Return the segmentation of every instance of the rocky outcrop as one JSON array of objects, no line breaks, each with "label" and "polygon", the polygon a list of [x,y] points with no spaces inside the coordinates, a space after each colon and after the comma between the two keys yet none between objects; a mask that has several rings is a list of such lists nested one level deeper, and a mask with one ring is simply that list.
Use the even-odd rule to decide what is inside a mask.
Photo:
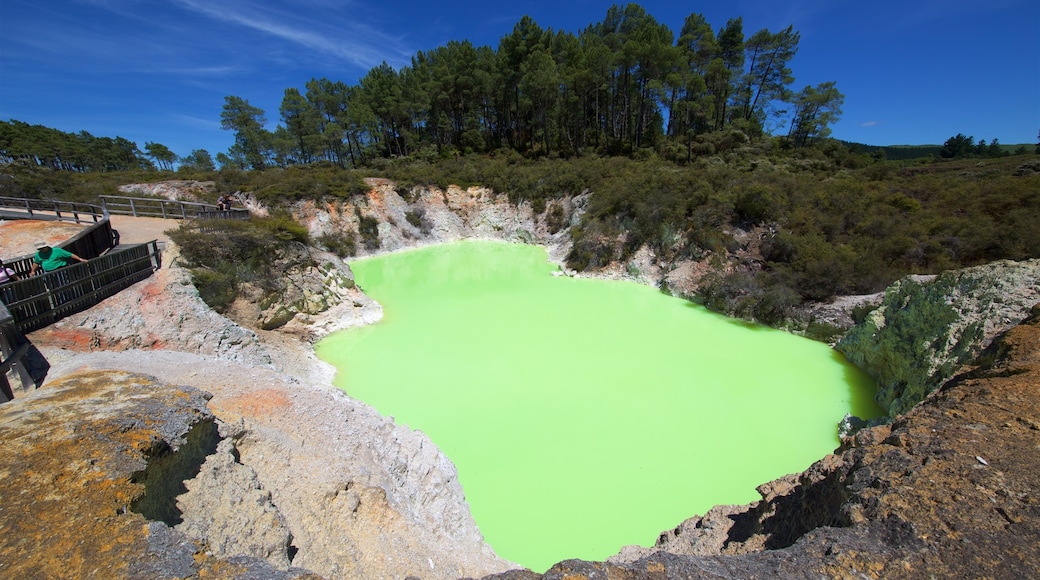
[{"label": "rocky outcrop", "polygon": [[291,555],[295,555],[297,548],[292,545],[293,537],[284,517],[272,501],[272,492],[266,490],[253,469],[240,463],[236,458],[238,452],[232,439],[224,439],[205,460],[196,476],[185,481],[186,493],[177,496],[177,507],[182,514],[181,521],[173,527],[189,537],[204,540],[212,553],[227,557],[245,556],[262,558],[276,568],[283,570],[289,567]]},{"label": "rocky outcrop", "polygon": [[[306,225],[313,238],[346,233],[355,238],[357,256],[370,255],[425,245],[469,239],[490,239],[547,245],[556,254],[566,254],[569,242],[564,226],[574,218],[582,201],[568,198],[553,201],[542,214],[535,214],[528,203],[512,204],[506,195],[483,187],[460,188],[452,185],[445,190],[432,186],[417,186],[402,190],[389,180],[372,178],[365,181],[372,187],[363,199],[296,202],[291,209],[294,218]],[[372,218],[378,223],[376,239],[365,239],[361,232],[361,218]]]},{"label": "rocky outcrop", "polygon": [[298,317],[304,323],[338,305],[349,302],[360,308],[362,304],[354,283],[353,274],[343,261],[330,253],[298,243],[290,243],[271,249],[276,254],[271,257],[270,274],[261,280],[241,282],[238,288],[238,297],[227,314],[248,328],[271,330],[281,328]]},{"label": "rocky outcrop", "polygon": [[[147,369],[157,390],[167,385],[190,384],[203,387],[212,395],[206,406],[215,418],[224,439],[204,456],[198,475],[184,478],[185,488],[175,498],[182,522],[149,516],[192,540],[216,558],[233,558],[245,553],[279,569],[287,563],[327,578],[418,577],[437,580],[477,576],[511,568],[485,544],[470,514],[453,464],[423,434],[399,425],[331,387],[269,368],[252,367],[193,354],[161,350],[66,354],[52,369],[53,376],[72,376],[86,369],[97,371],[131,368]],[[289,365],[292,352],[277,352],[275,359]],[[323,363],[309,359],[295,364],[320,367]],[[91,433],[91,422],[77,427],[80,433]],[[17,399],[3,407],[14,409],[21,402]],[[57,498],[66,493],[64,488],[53,491]]]},{"label": "rocky outcrop", "polygon": [[878,383],[877,402],[893,416],[906,412],[946,380],[963,365],[972,362],[995,337],[1025,319],[1031,307],[1040,301],[1040,259],[1021,262],[1001,261],[978,267],[946,272],[934,278],[906,277],[888,289],[880,306],[869,314],[864,323],[850,330],[835,347],[851,362],[875,378]]},{"label": "rocky outcrop", "polygon": [[216,191],[216,183],[211,181],[202,182],[191,180],[169,180],[160,182],[148,183],[128,184],[119,186],[118,190],[121,194],[132,195],[143,195],[160,197],[174,201],[202,202],[213,197]]},{"label": "rocky outcrop", "polygon": [[217,557],[201,543],[162,522],[150,520],[139,512],[153,510],[176,514],[173,504],[181,480],[173,477],[174,463],[191,468],[191,460],[178,462],[177,458],[205,456],[191,431],[212,422],[204,393],[196,389],[163,384],[145,376],[117,371],[73,374],[0,407],[0,471],[4,485],[0,489],[0,576],[7,578],[152,578],[211,577],[316,578],[313,574],[284,565],[277,568],[256,557]]},{"label": "rocky outcrop", "polygon": [[200,300],[187,271],[175,266],[177,254],[175,246],[168,246],[164,254],[165,266],[146,280],[93,308],[67,317],[32,334],[32,341],[41,345],[73,351],[109,350],[113,351],[169,349],[235,361],[244,364],[269,367],[274,364],[269,353],[261,343],[257,333],[216,313]]}]

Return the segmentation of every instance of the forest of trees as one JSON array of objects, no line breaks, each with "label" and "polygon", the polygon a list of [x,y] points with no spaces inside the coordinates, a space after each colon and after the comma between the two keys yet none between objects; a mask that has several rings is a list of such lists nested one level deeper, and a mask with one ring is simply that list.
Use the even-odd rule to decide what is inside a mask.
[{"label": "forest of trees", "polygon": [[610,7],[605,19],[576,34],[544,28],[525,16],[495,49],[459,40],[414,56],[410,65],[396,70],[385,63],[369,71],[356,86],[324,78],[310,80],[303,89],[286,88],[279,112],[281,121],[273,132],[266,130],[266,112],[238,96],[226,97],[221,119],[223,128],[235,132],[235,143],[226,157],[218,154],[218,162],[252,169],[327,161],[346,167],[362,164],[372,157],[419,156],[425,158],[511,149],[529,157],[550,156],[571,157],[591,153],[627,156],[646,149],[676,161],[689,161],[694,155],[712,153],[706,134],[729,129],[751,139],[786,125],[792,147],[805,146],[826,135],[840,115],[843,96],[832,82],[792,91],[794,79],[789,65],[798,48],[799,36],[791,27],[775,32],[763,29],[746,37],[741,18],[732,19],[716,32],[700,13],[688,16],[678,36],[636,4]]},{"label": "forest of trees", "polygon": [[107,171],[137,169],[171,170],[175,163],[203,171],[218,165],[252,170],[327,161],[342,167],[360,167],[373,159],[410,156],[425,159],[511,150],[528,157],[573,157],[591,153],[605,155],[656,155],[686,164],[699,155],[714,154],[717,141],[705,136],[725,131],[741,142],[768,134],[786,135],[786,145],[803,148],[828,135],[830,126],[840,117],[843,97],[832,81],[795,90],[790,64],[798,49],[800,35],[790,27],[775,32],[763,29],[746,36],[741,18],[731,19],[716,32],[700,13],[688,16],[677,36],[637,4],[612,5],[603,20],[575,33],[543,28],[529,17],[523,17],[495,48],[458,40],[413,56],[409,65],[396,70],[385,63],[370,70],[355,86],[325,78],[309,80],[303,88],[285,88],[275,130],[267,130],[267,112],[236,96],[226,96],[220,119],[222,127],[234,133],[234,145],[214,158],[204,149],[179,158],[161,143],[146,143],[144,152],[128,139],[95,137],[86,132],[70,134],[16,121],[0,125],[0,156],[4,160],[23,159],[51,168],[75,171]]},{"label": "forest of trees", "polygon": [[139,170],[171,171],[178,162],[181,168],[204,171],[217,169],[212,157],[205,149],[194,150],[188,157],[179,157],[167,147],[159,143],[147,142],[143,152],[135,142],[119,137],[97,137],[86,131],[70,133],[39,125],[33,125],[17,120],[0,121],[0,163],[8,163],[18,160],[37,166],[56,170],[76,172],[115,172]]},{"label": "forest of trees", "polygon": [[973,137],[958,133],[945,142],[939,152],[940,157],[948,159],[975,158],[996,158],[1011,155],[999,143],[995,137],[988,145],[984,139],[976,142]]},{"label": "forest of trees", "polygon": [[[370,70],[354,85],[323,78],[284,91],[275,130],[267,130],[267,112],[234,95],[225,97],[220,121],[223,128],[234,133],[234,145],[215,156],[200,148],[181,158],[160,143],[147,142],[143,152],[136,143],[120,137],[96,137],[87,132],[69,133],[18,121],[0,122],[0,161],[24,160],[44,167],[77,172],[175,169],[210,171],[218,166],[252,170],[327,162],[346,168],[366,166],[376,159],[405,157],[422,160],[513,151],[529,158],[571,158],[589,154],[645,157],[651,155],[682,164],[766,136],[776,136],[780,146],[795,149],[819,144],[840,117],[844,97],[832,81],[795,90],[791,65],[801,37],[791,26],[776,32],[763,29],[746,36],[741,18],[732,18],[716,31],[699,12],[688,16],[677,36],[637,4],[612,5],[603,20],[576,33],[544,29],[529,17],[523,17],[495,48],[457,41],[412,56],[411,64],[396,70],[385,63]],[[995,157],[1008,153],[994,140],[988,143],[958,134],[932,153],[944,158]],[[919,157],[923,152],[884,148],[889,159]]]}]

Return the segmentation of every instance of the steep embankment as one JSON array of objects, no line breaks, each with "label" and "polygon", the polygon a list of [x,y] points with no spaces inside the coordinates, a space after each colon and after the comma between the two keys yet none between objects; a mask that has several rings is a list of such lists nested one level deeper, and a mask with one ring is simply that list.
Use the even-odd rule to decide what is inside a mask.
[{"label": "steep embankment", "polygon": [[[48,377],[41,388],[0,407],[0,452],[6,465],[29,463],[44,465],[50,453],[65,458],[111,454],[88,449],[101,443],[123,449],[123,440],[95,442],[90,434],[110,432],[106,425],[115,419],[127,440],[149,439],[147,415],[178,412],[189,401],[178,395],[164,396],[186,384],[209,393],[205,413],[211,413],[222,441],[204,453],[186,448],[206,461],[199,472],[165,478],[186,488],[167,491],[178,511],[173,529],[154,522],[158,516],[114,509],[94,526],[104,545],[84,544],[93,554],[82,570],[111,568],[115,577],[142,577],[118,562],[177,560],[178,577],[193,574],[232,577],[236,566],[295,575],[303,569],[327,578],[421,576],[428,579],[477,576],[510,568],[484,543],[470,515],[453,465],[423,434],[397,425],[331,387],[332,369],[315,359],[308,343],[294,335],[251,330],[213,312],[202,303],[178,261],[176,247],[170,246],[164,256],[165,266],[153,276],[101,304],[30,335]],[[127,506],[146,492],[133,474],[186,445],[186,429],[141,448],[139,455],[116,452],[110,462],[73,461],[57,472],[8,469],[0,503],[0,530],[19,530],[23,520],[35,520],[36,529],[79,526],[77,502],[90,502],[117,485]],[[380,309],[351,284],[330,285],[326,302],[335,304],[321,317],[308,317],[307,332],[313,334],[378,318]],[[65,552],[41,531],[31,543],[12,532],[0,538],[0,562],[24,562],[25,570]],[[101,399],[148,398],[151,391],[160,396],[140,413],[85,412],[64,393],[83,391],[86,408]],[[98,384],[116,383],[126,370],[145,374],[146,389],[113,389],[93,394]],[[50,427],[78,435],[57,444],[38,404],[69,410]],[[307,259],[328,272],[330,256],[317,251]],[[12,493],[24,498],[24,510],[9,509]],[[283,327],[300,333],[305,322],[295,321]],[[74,391],[53,388],[57,384],[73,385]],[[128,528],[139,531],[132,537],[119,531]]]}]

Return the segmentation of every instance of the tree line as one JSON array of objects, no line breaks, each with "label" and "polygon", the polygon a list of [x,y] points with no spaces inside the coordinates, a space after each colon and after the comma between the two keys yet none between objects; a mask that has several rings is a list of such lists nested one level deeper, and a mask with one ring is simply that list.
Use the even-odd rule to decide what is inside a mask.
[{"label": "tree line", "polygon": [[172,171],[176,162],[183,168],[205,171],[215,170],[216,166],[211,155],[204,149],[194,150],[188,157],[179,157],[167,147],[159,143],[147,142],[143,152],[135,142],[121,137],[97,137],[86,131],[75,133],[66,132],[40,125],[32,125],[18,120],[0,121],[0,162],[7,163],[18,161],[41,167],[57,170],[77,172],[111,172],[141,170]]},{"label": "tree line", "polygon": [[266,130],[266,112],[238,96],[226,96],[221,116],[222,127],[236,134],[228,155],[218,154],[218,162],[252,169],[327,161],[344,167],[361,165],[376,157],[420,156],[425,157],[513,150],[527,156],[631,155],[645,149],[677,161],[689,161],[695,156],[713,152],[708,134],[733,130],[750,139],[787,124],[787,144],[802,148],[829,134],[829,128],[840,116],[843,97],[832,81],[794,91],[791,64],[801,36],[791,26],[777,32],[762,29],[746,37],[741,18],[731,19],[716,32],[700,13],[688,16],[678,36],[635,3],[609,7],[604,20],[575,33],[543,28],[525,15],[494,49],[459,40],[413,56],[409,65],[396,70],[385,62],[366,73],[355,86],[325,78],[309,80],[303,89],[285,88],[275,131]]},{"label": "tree line", "polygon": [[[972,136],[967,136],[959,133],[945,141],[939,152],[940,157],[947,159],[980,158],[997,158],[1011,155],[995,138],[988,145],[983,138],[976,143]],[[1026,154],[1024,147],[1019,147],[1015,154]]]}]

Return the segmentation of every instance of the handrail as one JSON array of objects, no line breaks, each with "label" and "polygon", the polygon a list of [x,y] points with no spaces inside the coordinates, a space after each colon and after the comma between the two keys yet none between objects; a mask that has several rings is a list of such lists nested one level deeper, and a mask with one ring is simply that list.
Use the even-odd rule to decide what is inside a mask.
[{"label": "handrail", "polygon": [[103,256],[39,275],[0,285],[0,298],[13,318],[16,330],[23,333],[41,328],[65,317],[90,307],[115,294],[125,288],[148,277],[161,267],[161,254],[155,240],[148,243],[124,246]]},{"label": "handrail", "polygon": [[85,222],[84,216],[89,217],[92,222],[99,222],[110,214],[137,217],[154,217],[166,219],[249,219],[251,213],[245,209],[235,208],[221,211],[217,205],[212,204],[165,199],[101,195],[98,199],[101,205],[51,200],[5,197],[0,197],[0,218],[7,217],[66,221]]},{"label": "handrail", "polygon": [[0,197],[0,204],[3,214],[14,217],[25,216],[32,219],[64,221],[71,221],[77,223],[84,223],[87,217],[93,224],[107,217],[104,208],[91,204],[54,200],[5,197]]},{"label": "handrail", "polygon": [[[57,245],[59,247],[88,260],[109,251],[117,245],[117,239],[109,218],[106,212],[104,218],[96,223],[84,229],[71,238]],[[31,274],[34,254],[29,254],[5,260],[5,265],[15,271],[20,277],[24,278]]]},{"label": "handrail", "polygon": [[135,217],[157,217],[165,219],[192,219],[198,217],[200,213],[217,211],[217,206],[212,204],[179,201],[157,198],[146,198],[103,195],[98,197],[103,205],[111,214],[122,215],[129,215]]}]

